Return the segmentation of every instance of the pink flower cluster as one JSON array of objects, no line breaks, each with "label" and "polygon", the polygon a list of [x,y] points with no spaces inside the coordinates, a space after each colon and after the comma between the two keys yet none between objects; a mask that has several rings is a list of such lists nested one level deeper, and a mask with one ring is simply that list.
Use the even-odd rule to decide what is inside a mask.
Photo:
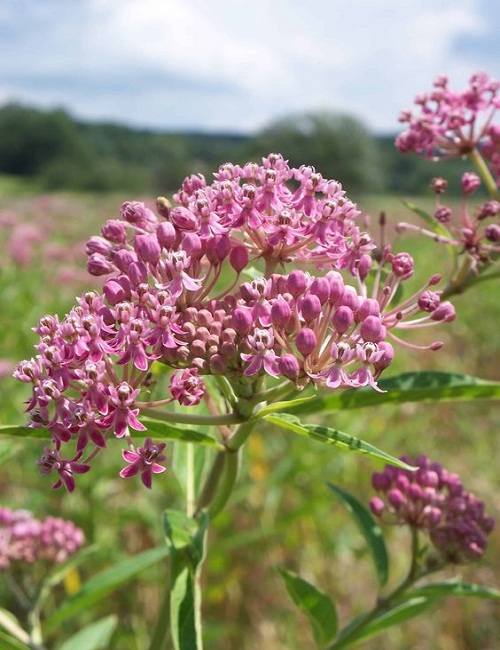
[{"label": "pink flower cluster", "polygon": [[48,563],[62,563],[81,548],[85,542],[84,532],[71,521],[49,516],[42,520],[35,519],[31,512],[23,510],[12,510],[8,508],[0,508],[0,570],[8,569],[13,565],[24,563],[31,564],[42,560]]},{"label": "pink flower cluster", "polygon": [[370,506],[374,515],[386,521],[406,525],[426,532],[435,548],[446,562],[464,563],[478,559],[484,554],[487,546],[487,536],[494,528],[494,519],[486,515],[483,502],[473,494],[466,491],[458,475],[450,473],[438,463],[432,462],[426,456],[421,456],[415,462],[404,456],[401,460],[420,469],[414,472],[387,465],[382,473],[373,473],[372,486],[382,495],[371,499]]},{"label": "pink flower cluster", "polygon": [[407,110],[402,111],[398,120],[407,125],[407,129],[396,138],[396,146],[402,153],[415,152],[423,156],[434,159],[442,157],[459,157],[469,153],[481,143],[484,143],[484,154],[491,160],[497,160],[500,153],[498,126],[491,124],[495,114],[500,105],[499,82],[483,72],[477,72],[471,76],[468,88],[462,93],[451,90],[448,85],[448,77],[441,75],[435,79],[432,92],[417,95],[414,101],[418,109],[417,113]]},{"label": "pink flower cluster", "polygon": [[[370,386],[377,389],[377,378],[393,359],[392,341],[400,341],[394,331],[451,321],[455,315],[452,304],[440,300],[440,292],[433,289],[440,278],[432,276],[422,289],[395,305],[399,285],[413,274],[413,259],[406,253],[392,253],[389,247],[377,252],[378,266],[372,269],[374,242],[353,223],[359,212],[336,181],[327,181],[311,167],[291,168],[280,155],[271,154],[260,164],[222,165],[210,186],[201,175],[186,178],[172,205],[164,198],[157,201],[158,216],[142,203],[128,202],[121,207],[121,218],[105,222],[100,236],[91,238],[87,244],[89,273],[106,276],[102,294],[86,292],[65,318],[43,317],[35,330],[40,337],[35,358],[19,363],[14,377],[34,386],[28,409],[32,426],[46,426],[52,434],[53,448],[47,450],[39,465],[44,473],[57,472],[59,485],[74,490],[74,474],[87,472],[91,458],[113,437],[125,440],[129,448],[124,457],[131,465],[120,473],[124,478],[140,472],[144,483],[149,487],[152,473],[158,473],[164,445],[156,445],[150,439],[136,451],[131,430],[142,432],[146,429],[139,416],[142,408],[162,407],[176,400],[184,406],[196,406],[205,395],[204,375],[224,375],[237,398],[252,398],[266,378],[282,378],[300,390],[309,383],[330,388]],[[169,389],[154,403],[146,398],[151,369],[156,362],[172,370]],[[250,282],[242,276],[251,264],[263,267]],[[60,453],[66,443],[74,443],[75,453],[65,458]],[[306,265],[306,269],[286,270],[290,263]],[[308,270],[315,266],[323,271],[317,277]]]}]

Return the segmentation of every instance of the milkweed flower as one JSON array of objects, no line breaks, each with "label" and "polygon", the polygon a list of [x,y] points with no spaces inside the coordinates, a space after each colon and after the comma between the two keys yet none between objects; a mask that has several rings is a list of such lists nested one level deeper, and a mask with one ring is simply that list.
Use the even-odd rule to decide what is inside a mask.
[{"label": "milkweed flower", "polygon": [[75,525],[72,521],[50,516],[42,520],[35,519],[30,511],[24,510],[14,510],[4,507],[0,507],[0,571],[24,564],[32,564],[36,562],[62,563],[86,543],[83,531]]},{"label": "milkweed flower", "polygon": [[419,468],[414,472],[387,465],[381,473],[377,472],[372,475],[372,486],[381,495],[370,499],[371,512],[385,522],[407,525],[428,535],[432,544],[444,561],[460,564],[479,559],[485,552],[489,535],[494,527],[494,519],[485,513],[484,503],[472,493],[466,491],[459,476],[448,471],[441,464],[431,461],[425,456],[421,456],[414,462],[405,456],[400,459],[407,463]]},{"label": "milkweed flower", "polygon": [[500,156],[498,132],[498,126],[491,125],[493,118],[500,105],[499,82],[482,71],[470,76],[468,88],[461,92],[450,89],[447,76],[441,75],[436,78],[431,91],[417,95],[414,100],[417,110],[405,110],[400,113],[399,121],[408,127],[396,138],[396,146],[403,153],[414,152],[424,157],[433,159],[459,157],[470,153],[474,148],[484,146],[483,152],[490,160]]},{"label": "milkweed flower", "polygon": [[[58,472],[57,486],[74,489],[74,474],[85,472],[91,460],[115,438],[126,444],[125,460],[131,464],[120,473],[123,478],[140,473],[147,486],[164,459],[161,447],[152,466],[145,461],[162,446],[151,441],[137,448],[134,438],[147,427],[141,421],[141,410],[173,406],[174,401],[192,408],[207,397],[207,378],[228,382],[235,400],[251,399],[267,381],[283,380],[299,391],[307,386],[344,389],[368,386],[379,391],[377,380],[394,358],[393,343],[404,343],[396,332],[454,320],[454,308],[434,289],[440,278],[434,274],[413,294],[398,303],[399,287],[414,274],[414,260],[405,252],[394,253],[389,246],[378,252],[372,238],[355,224],[360,212],[337,181],[327,180],[311,167],[291,168],[281,155],[271,154],[258,163],[221,165],[210,184],[202,175],[187,177],[171,202],[160,196],[155,212],[140,202],[124,202],[118,218],[105,223],[99,236],[90,238],[87,247],[89,273],[103,278],[103,291],[84,293],[63,320],[46,315],[34,329],[39,337],[36,356],[19,364],[13,376],[33,387],[27,407],[31,427],[46,427],[51,433],[53,446],[39,463],[43,473]],[[260,269],[253,279],[245,274],[250,265]],[[167,374],[154,375],[156,367],[167,368]],[[442,345],[437,340],[426,348],[437,349]]]}]

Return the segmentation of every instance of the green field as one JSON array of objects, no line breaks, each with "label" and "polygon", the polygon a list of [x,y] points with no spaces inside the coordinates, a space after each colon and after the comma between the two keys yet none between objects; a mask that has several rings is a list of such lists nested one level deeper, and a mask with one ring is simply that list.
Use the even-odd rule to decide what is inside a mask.
[{"label": "green field", "polygon": [[[315,647],[308,626],[289,601],[276,567],[285,566],[315,583],[341,603],[339,613],[344,621],[372,605],[375,581],[364,542],[345,510],[326,488],[326,482],[337,483],[364,499],[370,497],[370,473],[381,467],[370,460],[328,448],[307,439],[293,438],[267,427],[250,438],[239,484],[230,505],[213,524],[210,556],[204,572],[204,610],[207,647],[225,650],[301,650]],[[0,417],[2,424],[24,423],[23,402],[29,397],[26,388],[9,377],[15,362],[32,356],[36,336],[30,329],[46,313],[66,313],[77,294],[100,284],[85,274],[85,240],[98,232],[103,221],[117,216],[121,201],[145,197],[109,195],[36,195],[6,179],[0,183],[0,370]],[[161,510],[180,504],[180,488],[172,472],[165,472],[150,494],[136,482],[119,480],[120,454],[107,452],[98,459],[91,475],[82,476],[74,495],[50,491],[51,480],[38,475],[34,463],[43,449],[39,442],[0,441],[0,505],[30,509],[40,518],[50,513],[74,519],[97,549],[63,587],[70,593],[76,583],[127,556],[163,543],[159,522]],[[461,475],[467,488],[486,501],[489,513],[500,518],[497,494],[500,487],[497,456],[500,416],[497,402],[422,404],[374,407],[327,416],[329,425],[358,436],[392,454],[427,455]],[[497,289],[491,281],[453,299],[458,315],[457,321],[425,333],[425,340],[442,339],[446,345],[439,353],[399,349],[390,375],[405,371],[429,369],[470,374],[500,381],[498,361],[500,306]],[[500,605],[481,599],[449,599],[445,604],[363,646],[376,650],[493,650],[500,636]],[[163,566],[146,570],[133,583],[102,600],[99,606],[63,623],[54,634],[52,647],[84,624],[108,614],[118,614],[120,622],[112,647],[117,650],[143,650],[157,615],[164,576]],[[491,535],[488,553],[480,565],[449,569],[447,575],[500,588],[500,525]],[[397,249],[411,251],[419,268],[417,282],[436,272],[447,272],[444,250],[429,240],[409,236],[396,242]],[[364,197],[359,203],[376,224],[379,211],[385,210],[390,224],[409,219],[408,211],[394,197]],[[407,548],[407,538],[396,528],[390,536],[396,552]],[[17,611],[0,581],[0,606]],[[167,449],[169,458],[185,452],[181,446]],[[391,581],[396,581],[405,568],[394,566]],[[424,338],[419,332],[410,339],[420,343]],[[62,586],[58,598],[66,596]]]}]

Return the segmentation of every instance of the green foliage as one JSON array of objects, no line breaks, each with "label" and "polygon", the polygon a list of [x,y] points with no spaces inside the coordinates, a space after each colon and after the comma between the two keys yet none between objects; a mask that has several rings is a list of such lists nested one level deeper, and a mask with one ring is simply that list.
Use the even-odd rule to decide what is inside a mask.
[{"label": "green foliage", "polygon": [[173,510],[168,510],[164,512],[163,524],[167,545],[170,551],[171,561],[170,594],[170,612],[172,636],[175,650],[202,650],[203,643],[201,634],[199,576],[205,553],[206,536],[208,524],[208,517],[206,513],[201,513],[199,519],[195,520],[181,512]]},{"label": "green foliage", "polygon": [[304,613],[307,616],[312,628],[316,642],[319,647],[323,646],[327,641],[334,637],[337,631],[337,616],[335,606],[327,595],[299,576],[292,572],[281,569],[280,573],[285,583],[286,588],[289,595],[293,601]]},{"label": "green foliage", "polygon": [[328,487],[343,501],[345,506],[356,522],[367,544],[372,556],[378,579],[379,585],[382,588],[387,582],[389,574],[389,558],[382,530],[369,511],[356,497],[338,486],[329,483]]},{"label": "green foliage", "polygon": [[112,615],[96,621],[84,627],[62,644],[58,650],[107,650],[113,633],[117,626],[118,620],[116,616]]},{"label": "green foliage", "polygon": [[456,400],[496,399],[500,398],[500,382],[488,381],[475,377],[453,373],[424,371],[404,373],[395,377],[382,378],[379,382],[379,387],[385,393],[379,393],[370,388],[352,389],[319,396],[312,399],[290,407],[293,412],[303,414],[340,409],[344,410],[375,406],[388,403],[399,404],[410,402],[438,402]]},{"label": "green foliage", "polygon": [[45,629],[48,633],[55,631],[64,620],[86,609],[111,593],[142,571],[168,556],[168,548],[155,548],[143,552],[137,555],[118,562],[113,566],[93,576],[85,582],[76,594],[68,598],[56,612],[46,621]]},{"label": "green foliage", "polygon": [[296,416],[288,414],[268,414],[263,419],[268,422],[275,425],[298,434],[303,435],[328,445],[335,445],[344,450],[352,451],[385,461],[387,463],[406,469],[412,470],[414,468],[400,460],[384,452],[363,440],[329,427],[318,425],[302,423]]}]

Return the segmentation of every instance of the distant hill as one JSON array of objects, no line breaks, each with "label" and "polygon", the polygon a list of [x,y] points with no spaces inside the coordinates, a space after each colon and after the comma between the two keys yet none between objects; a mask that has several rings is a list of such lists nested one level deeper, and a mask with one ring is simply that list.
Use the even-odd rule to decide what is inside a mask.
[{"label": "distant hill", "polygon": [[[63,109],[43,110],[15,103],[0,107],[0,173],[35,179],[38,186],[48,190],[64,189],[101,191],[122,190],[146,194],[164,194],[176,190],[186,175],[200,172],[210,176],[224,161],[242,163],[274,151],[282,153],[293,164],[311,164],[326,176],[340,180],[349,192],[390,192],[414,194],[426,191],[430,179],[437,171],[434,165],[413,155],[404,156],[395,150],[392,136],[376,137],[352,117],[327,113],[313,113],[286,117],[273,123],[256,135],[192,132],[182,133],[139,129],[112,123],[90,123],[76,120]],[[455,161],[447,166],[451,176],[451,188],[458,187],[463,164]]]}]

